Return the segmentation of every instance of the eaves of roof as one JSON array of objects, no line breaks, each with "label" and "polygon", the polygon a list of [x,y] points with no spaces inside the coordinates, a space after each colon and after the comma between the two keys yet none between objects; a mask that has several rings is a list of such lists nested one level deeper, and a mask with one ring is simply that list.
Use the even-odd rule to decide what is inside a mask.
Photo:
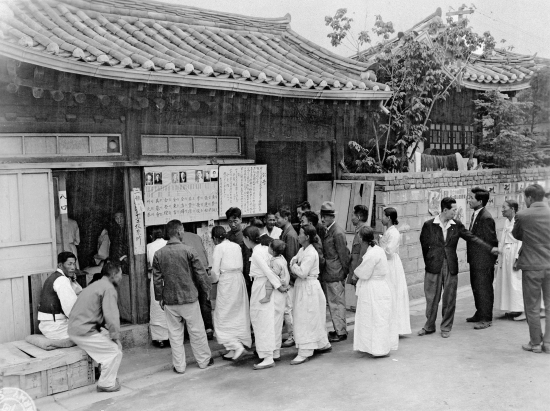
[{"label": "eaves of roof", "polygon": [[80,0],[16,0],[0,7],[0,54],[24,62],[72,73],[118,80],[226,90],[260,94],[302,98],[348,100],[386,100],[391,94],[388,86],[369,80],[366,64],[338,56],[303,38],[289,28],[290,16],[277,19],[264,19],[220,13],[190,7],[146,1],[116,0],[98,0],[87,2]]}]

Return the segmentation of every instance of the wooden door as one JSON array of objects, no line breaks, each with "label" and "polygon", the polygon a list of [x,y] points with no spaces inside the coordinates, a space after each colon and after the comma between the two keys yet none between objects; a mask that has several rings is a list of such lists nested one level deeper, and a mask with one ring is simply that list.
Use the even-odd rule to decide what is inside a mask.
[{"label": "wooden door", "polygon": [[29,275],[52,272],[55,268],[55,236],[53,204],[52,178],[49,170],[15,170],[11,171],[0,171],[0,311],[2,315],[2,324],[0,328],[0,343],[22,339],[31,332],[31,318],[29,298]]}]

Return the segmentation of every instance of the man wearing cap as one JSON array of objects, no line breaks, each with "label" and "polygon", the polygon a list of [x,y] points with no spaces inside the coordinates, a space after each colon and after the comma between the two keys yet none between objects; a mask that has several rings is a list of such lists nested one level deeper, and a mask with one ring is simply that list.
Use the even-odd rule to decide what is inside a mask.
[{"label": "man wearing cap", "polygon": [[39,328],[43,335],[48,338],[54,340],[68,339],[68,319],[72,309],[77,299],[77,295],[83,290],[76,281],[75,271],[76,269],[76,256],[71,252],[65,251],[58,254],[58,269],[47,278],[42,288],[40,302],[38,309]]},{"label": "man wearing cap", "polygon": [[327,230],[323,240],[323,250],[326,264],[324,272],[321,273],[321,281],[326,294],[331,317],[335,331],[329,333],[329,342],[339,342],[347,339],[345,296],[345,280],[349,271],[350,253],[347,247],[347,243],[344,230],[335,222],[335,212],[334,202],[327,202],[322,203],[321,212],[321,220]]}]

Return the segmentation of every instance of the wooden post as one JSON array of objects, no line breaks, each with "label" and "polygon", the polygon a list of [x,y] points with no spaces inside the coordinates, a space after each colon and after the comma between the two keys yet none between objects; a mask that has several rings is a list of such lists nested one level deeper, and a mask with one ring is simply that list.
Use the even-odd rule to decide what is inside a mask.
[{"label": "wooden post", "polygon": [[[58,210],[59,216],[61,241],[63,249],[63,251],[70,251],[68,233],[69,233],[68,220],[68,203],[66,185],[66,180],[67,172],[61,171],[55,173],[58,181],[57,186]],[[59,243],[59,239],[55,239]]]}]

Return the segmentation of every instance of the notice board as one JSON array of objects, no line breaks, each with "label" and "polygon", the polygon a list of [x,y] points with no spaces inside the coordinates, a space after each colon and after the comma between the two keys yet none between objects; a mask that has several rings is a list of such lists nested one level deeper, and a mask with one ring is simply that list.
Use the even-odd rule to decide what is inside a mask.
[{"label": "notice board", "polygon": [[233,166],[219,166],[219,217],[225,217],[225,211],[231,207],[237,207],[241,209],[243,216],[250,215],[265,214],[267,211],[267,165],[235,165]]},{"label": "notice board", "polygon": [[205,165],[203,166],[181,166],[159,167],[144,167],[144,177],[145,185],[144,192],[145,214],[145,226],[165,224],[171,220],[177,219],[184,223],[209,220],[218,218],[218,165]]}]

